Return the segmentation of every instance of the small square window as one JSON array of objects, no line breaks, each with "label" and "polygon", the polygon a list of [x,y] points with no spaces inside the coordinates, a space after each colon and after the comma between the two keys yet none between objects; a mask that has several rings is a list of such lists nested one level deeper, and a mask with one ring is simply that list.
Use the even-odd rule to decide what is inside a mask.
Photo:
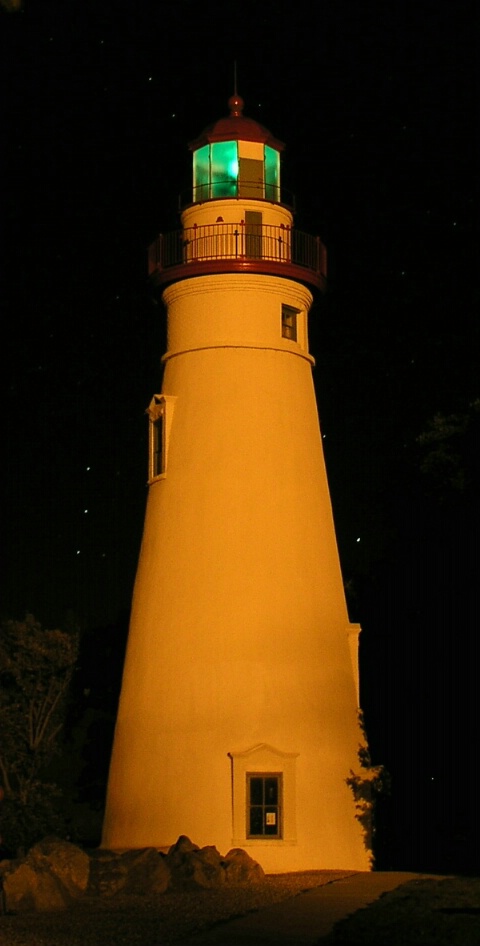
[{"label": "small square window", "polygon": [[282,303],[282,337],[286,338],[293,341],[297,341],[297,316],[299,311],[293,307]]},{"label": "small square window", "polygon": [[247,837],[252,838],[259,837],[281,839],[281,774],[259,774],[247,773]]}]

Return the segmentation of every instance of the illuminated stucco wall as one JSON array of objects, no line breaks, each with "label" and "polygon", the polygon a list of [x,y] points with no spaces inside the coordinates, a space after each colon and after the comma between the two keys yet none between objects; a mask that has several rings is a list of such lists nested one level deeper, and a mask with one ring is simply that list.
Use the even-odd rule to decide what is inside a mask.
[{"label": "illuminated stucco wall", "polygon": [[[168,461],[165,475],[150,485],[109,782],[103,844],[111,848],[167,847],[184,833],[199,845],[214,844],[223,853],[240,844],[269,871],[323,868],[369,869],[369,862],[346,779],[358,766],[357,751],[362,738],[357,719],[357,697],[349,627],[327,482],[308,349],[306,322],[312,294],[297,282],[269,276],[236,274],[193,278],[170,286],[163,294],[168,312],[168,347],[162,393],[169,398]],[[242,779],[248,772],[249,759],[254,771],[284,764],[286,835],[279,840],[249,839],[241,832]],[[281,304],[288,304],[300,312],[298,342],[281,337]]]},{"label": "illuminated stucco wall", "polygon": [[264,200],[260,201],[244,199],[240,200],[217,200],[200,204],[195,204],[182,212],[182,224],[185,229],[190,228],[195,224],[199,226],[214,225],[220,217],[226,223],[239,223],[245,219],[245,212],[252,211],[262,214],[262,224],[287,228],[293,225],[292,215],[287,208]]},{"label": "illuminated stucco wall", "polygon": [[[212,366],[218,365],[218,371],[228,372],[230,355],[222,349],[232,347],[244,350],[247,357],[250,348],[257,350],[255,365],[262,376],[264,368],[271,373],[275,391],[281,389],[284,369],[276,366],[267,369],[266,351],[289,352],[297,357],[306,358],[310,366],[312,360],[308,353],[307,316],[312,300],[310,291],[294,281],[265,276],[253,276],[242,274],[232,274],[189,279],[165,289],[164,298],[170,313],[168,324],[168,351],[163,360],[168,361],[175,356],[212,348],[217,351]],[[281,336],[281,318],[282,304],[289,305],[299,311],[297,343]],[[226,382],[205,377],[211,391],[219,394]],[[313,392],[310,367],[305,372]],[[205,366],[206,375],[210,374],[211,359]],[[275,406],[265,404],[264,410],[278,410]],[[261,394],[259,389],[255,394],[255,399],[261,402]],[[194,376],[204,372],[195,365]],[[190,361],[183,363],[189,369]]]}]

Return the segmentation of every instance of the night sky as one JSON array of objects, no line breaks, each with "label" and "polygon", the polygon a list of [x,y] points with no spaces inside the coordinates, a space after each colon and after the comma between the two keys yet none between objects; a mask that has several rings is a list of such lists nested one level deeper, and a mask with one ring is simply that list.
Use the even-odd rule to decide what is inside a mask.
[{"label": "night sky", "polygon": [[478,778],[478,398],[478,253],[475,248],[478,202],[474,173],[478,155],[475,4],[460,0],[287,2],[211,2],[131,0],[0,2],[2,371],[2,614],[20,619],[28,610],[48,627],[77,623],[98,641],[128,613],[143,523],[147,468],[147,404],[161,385],[160,359],[165,347],[165,316],[146,279],[146,252],[157,233],[178,228],[178,193],[189,190],[191,157],[186,145],[208,124],[227,113],[235,65],[246,112],[286,143],[282,182],[296,194],[298,228],[321,235],[328,248],[330,276],[326,298],[317,298],[310,318],[310,344],[337,532],[351,618],[362,623],[362,699],[374,758],[392,771],[394,790],[380,825],[382,866],[403,868],[472,867],[479,834],[474,819]]}]

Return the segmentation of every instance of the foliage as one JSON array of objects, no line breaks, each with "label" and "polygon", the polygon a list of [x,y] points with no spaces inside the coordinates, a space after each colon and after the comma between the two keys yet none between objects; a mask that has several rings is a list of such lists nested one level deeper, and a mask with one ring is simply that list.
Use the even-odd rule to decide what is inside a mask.
[{"label": "foliage", "polygon": [[477,398],[462,411],[452,414],[437,413],[430,421],[428,427],[416,438],[421,451],[420,470],[427,478],[431,488],[441,503],[451,494],[464,494],[471,486],[477,482],[478,470],[480,399]]},{"label": "foliage", "polygon": [[21,12],[23,5],[23,0],[0,0],[1,6],[9,13]]},{"label": "foliage", "polygon": [[44,630],[32,615],[27,615],[25,621],[7,620],[0,625],[0,776],[4,791],[4,801],[0,809],[0,828],[4,844],[14,850],[20,847],[27,847],[43,834],[58,830],[59,822],[56,807],[60,790],[47,779],[48,765],[59,751],[69,688],[76,664],[78,649],[78,635],[57,630]]},{"label": "foliage", "polygon": [[362,826],[364,833],[364,841],[366,849],[373,855],[373,840],[375,832],[375,809],[379,796],[390,794],[391,782],[390,775],[383,765],[373,766],[367,742],[362,713],[359,714],[361,728],[366,742],[358,748],[358,756],[361,769],[361,773],[355,773],[350,769],[350,775],[346,780],[346,784],[351,788],[355,801],[356,817]]}]

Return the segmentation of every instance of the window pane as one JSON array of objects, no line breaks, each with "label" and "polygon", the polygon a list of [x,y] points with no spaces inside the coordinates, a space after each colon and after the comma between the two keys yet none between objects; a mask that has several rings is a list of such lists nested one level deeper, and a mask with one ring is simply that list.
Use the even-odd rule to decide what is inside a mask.
[{"label": "window pane", "polygon": [[163,413],[159,418],[155,420],[152,426],[153,440],[153,476],[159,476],[164,472],[163,465]]},{"label": "window pane", "polygon": [[263,778],[254,777],[250,779],[250,805],[263,805]]},{"label": "window pane", "polygon": [[208,199],[209,195],[209,181],[210,177],[209,158],[210,149],[208,144],[194,152],[193,161],[194,176],[193,189],[193,198],[194,202]]},{"label": "window pane", "polygon": [[298,313],[296,309],[283,303],[282,308],[282,336],[293,341],[297,341],[297,315]]},{"label": "window pane", "polygon": [[276,201],[280,201],[280,153],[268,146],[265,146],[265,197],[270,200]]},{"label": "window pane", "polygon": [[260,806],[256,807],[250,807],[250,826],[249,835],[263,835],[263,808]]},{"label": "window pane", "polygon": [[278,805],[278,778],[265,778],[265,805]]},{"label": "window pane", "polygon": [[236,140],[226,142],[217,142],[212,144],[211,149],[211,180],[212,184],[211,195],[213,198],[224,197],[237,197],[238,166],[238,153]]}]

